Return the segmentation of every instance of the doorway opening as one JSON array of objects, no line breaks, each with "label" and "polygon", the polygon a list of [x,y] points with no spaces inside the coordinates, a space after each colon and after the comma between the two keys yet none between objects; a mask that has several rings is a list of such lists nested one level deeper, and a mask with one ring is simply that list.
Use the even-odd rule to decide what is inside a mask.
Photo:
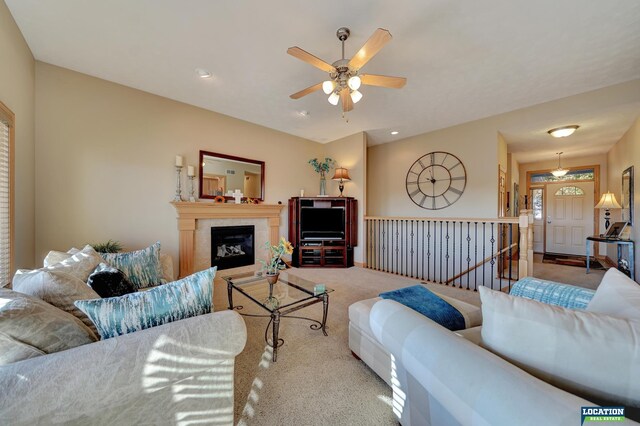
[{"label": "doorway opening", "polygon": [[[527,192],[529,202],[525,203],[526,207],[532,209],[534,218],[533,229],[533,248],[535,253],[551,253],[584,256],[586,252],[585,247],[587,236],[599,233],[598,218],[598,211],[594,208],[595,200],[599,200],[599,165],[570,168],[568,173],[561,177],[554,176],[550,170],[527,171]],[[598,256],[598,244],[593,252]]]}]

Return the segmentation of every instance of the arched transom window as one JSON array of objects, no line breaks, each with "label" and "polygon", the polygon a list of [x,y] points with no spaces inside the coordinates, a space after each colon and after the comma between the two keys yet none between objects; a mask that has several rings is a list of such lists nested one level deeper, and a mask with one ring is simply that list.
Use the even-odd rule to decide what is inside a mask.
[{"label": "arched transom window", "polygon": [[575,186],[566,186],[557,190],[555,194],[557,196],[569,196],[580,195],[584,195],[584,191],[580,188]]}]

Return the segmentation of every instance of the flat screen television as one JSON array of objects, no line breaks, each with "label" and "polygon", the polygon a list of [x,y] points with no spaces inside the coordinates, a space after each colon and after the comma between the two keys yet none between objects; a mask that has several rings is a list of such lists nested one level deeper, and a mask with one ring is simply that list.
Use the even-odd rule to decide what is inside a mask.
[{"label": "flat screen television", "polygon": [[301,220],[300,227],[302,239],[316,239],[320,240],[333,239],[345,239],[345,209],[341,207],[337,208],[323,208],[301,207]]}]

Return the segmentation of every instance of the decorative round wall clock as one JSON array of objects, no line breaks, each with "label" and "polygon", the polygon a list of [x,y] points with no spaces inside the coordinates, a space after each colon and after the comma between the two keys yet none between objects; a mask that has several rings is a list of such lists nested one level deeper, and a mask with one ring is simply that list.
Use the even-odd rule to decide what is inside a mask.
[{"label": "decorative round wall clock", "polygon": [[435,151],[423,156],[413,163],[407,174],[406,181],[406,187],[407,193],[413,202],[420,207],[431,210],[443,209],[455,203],[462,195],[466,186],[466,170],[460,159],[451,153]]}]

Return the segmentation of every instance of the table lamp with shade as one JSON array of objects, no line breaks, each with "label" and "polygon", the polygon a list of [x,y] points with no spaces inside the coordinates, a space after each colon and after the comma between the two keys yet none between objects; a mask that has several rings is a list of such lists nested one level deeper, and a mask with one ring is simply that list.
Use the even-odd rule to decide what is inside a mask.
[{"label": "table lamp with shade", "polygon": [[339,181],[340,198],[341,197],[343,197],[344,183],[344,181],[349,181],[351,180],[348,173],[348,170],[345,168],[340,167],[335,169],[335,173],[332,179],[335,180]]},{"label": "table lamp with shade", "polygon": [[616,199],[614,194],[610,192],[605,192],[607,193],[603,194],[598,204],[596,204],[595,208],[600,209],[605,209],[605,230],[609,228],[610,224],[610,209],[616,208],[617,209],[621,208]]}]

